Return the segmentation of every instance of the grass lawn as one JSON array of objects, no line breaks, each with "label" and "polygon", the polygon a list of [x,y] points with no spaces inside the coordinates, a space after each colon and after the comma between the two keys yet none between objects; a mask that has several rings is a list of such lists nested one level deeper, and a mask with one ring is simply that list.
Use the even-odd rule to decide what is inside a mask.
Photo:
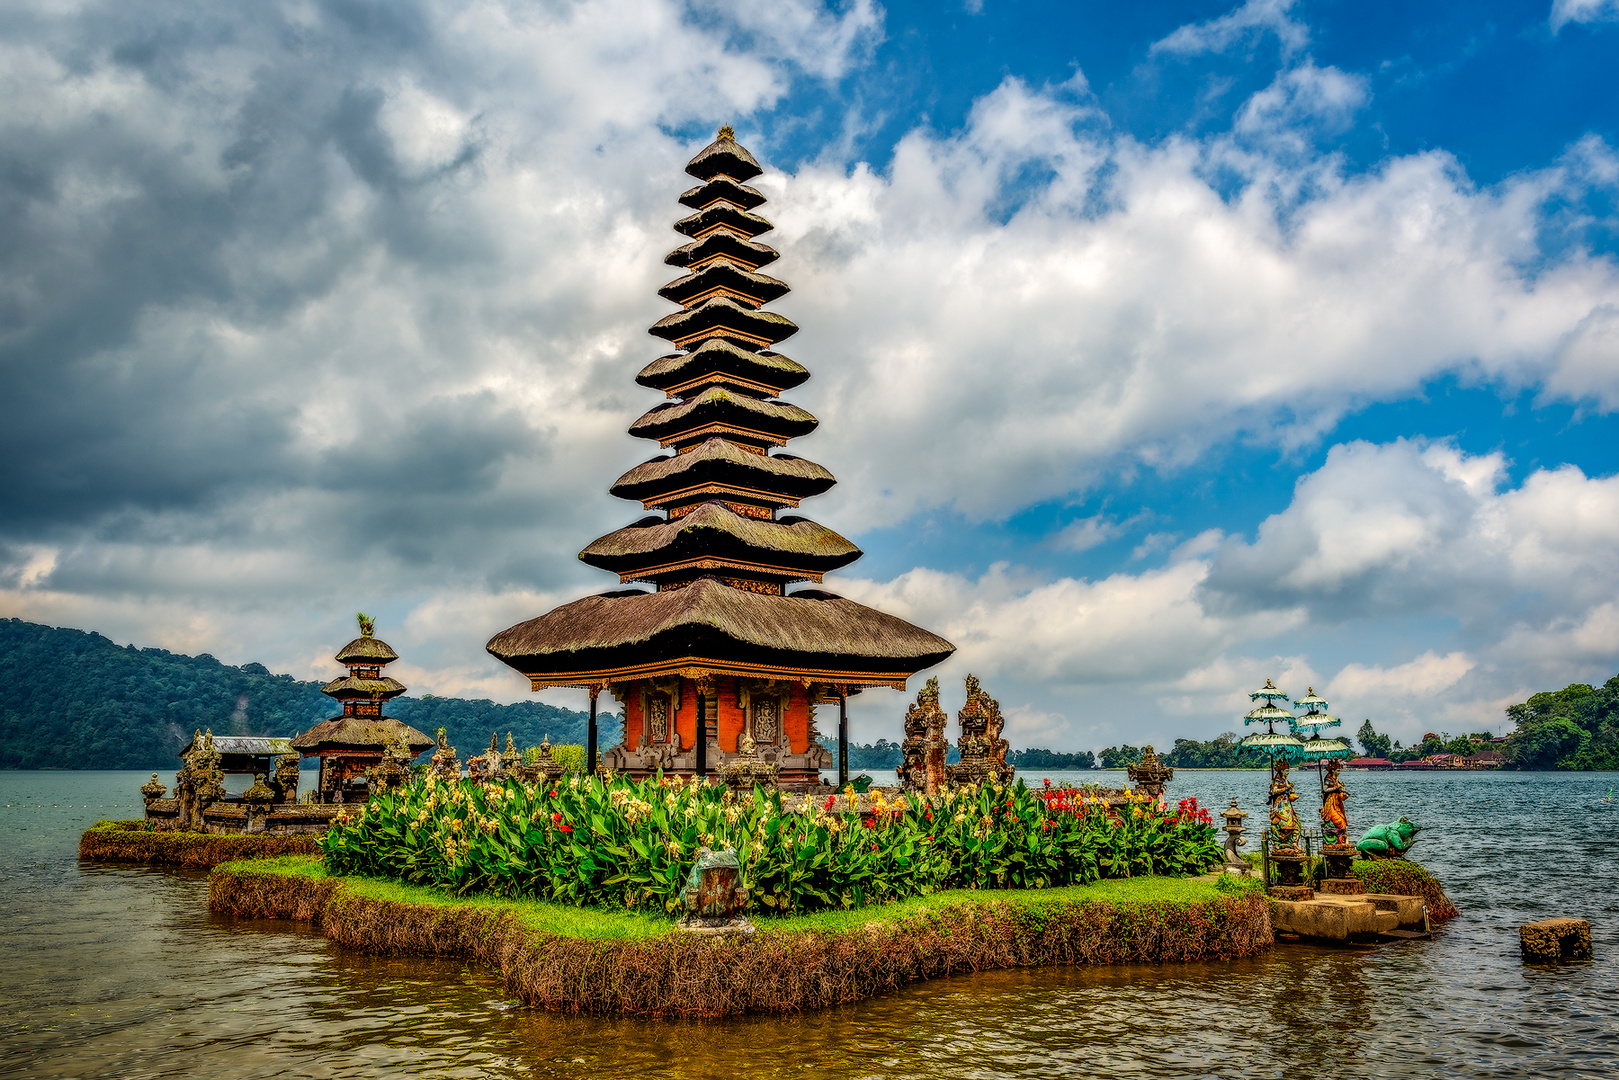
[{"label": "grass lawn", "polygon": [[[1224,894],[1211,882],[1200,879],[1147,877],[1108,880],[1088,885],[1035,890],[952,890],[884,905],[784,916],[750,913],[749,918],[759,929],[792,932],[840,932],[902,921],[963,906],[1006,903],[1034,912],[1092,902],[1107,902],[1119,905],[1181,905],[1215,900]],[[348,894],[368,900],[511,911],[526,928],[542,933],[593,940],[630,940],[654,937],[669,932],[674,919],[640,912],[598,908],[586,908],[531,899],[514,899],[479,895],[460,897],[436,888],[406,884],[390,879],[336,877]],[[283,875],[331,881],[318,856],[297,855],[227,863],[217,868],[219,873]]]}]

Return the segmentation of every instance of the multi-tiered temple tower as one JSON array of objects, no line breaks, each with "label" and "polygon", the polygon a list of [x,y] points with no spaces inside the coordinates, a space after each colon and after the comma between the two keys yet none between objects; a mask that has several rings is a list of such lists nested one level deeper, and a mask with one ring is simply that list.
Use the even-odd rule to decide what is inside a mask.
[{"label": "multi-tiered temple tower", "polygon": [[903,688],[909,676],[948,657],[952,644],[911,624],[818,589],[787,590],[854,562],[862,552],[838,533],[789,511],[836,483],[826,468],[777,449],[818,426],[814,416],[778,396],[809,378],[807,369],[773,350],[798,327],[763,306],[789,292],[786,283],[758,271],[780,256],[755,238],[773,227],[754,212],[766,198],[747,183],[763,170],[726,127],[686,168],[700,183],[678,199],[695,212],[674,226],[691,240],[664,260],[688,272],[658,292],[682,307],[650,328],[677,350],[646,365],[636,380],[668,397],[632,425],[630,432],[668,450],[619,477],[610,493],[639,502],[652,514],[587,546],[581,560],[619,575],[620,583],[649,585],[584,598],[495,635],[487,651],[529,677],[533,688],[575,685],[596,693],[608,689],[625,707],[624,742],[604,756],[607,767],[632,772],[712,772],[747,733],[786,784],[810,782],[832,761],[817,739],[813,708],[874,685]]},{"label": "multi-tiered temple tower", "polygon": [[362,800],[370,795],[367,772],[381,765],[390,748],[414,755],[435,745],[433,739],[400,721],[383,715],[384,703],[406,692],[405,685],[381,673],[384,666],[398,659],[397,653],[385,642],[374,636],[374,620],[363,614],[359,616],[360,636],[341,648],[334,658],[348,669],[348,674],[323,686],[322,692],[342,703],[342,714],[310,728],[292,740],[292,746],[304,756],[318,756],[320,769],[317,798],[322,802]]}]

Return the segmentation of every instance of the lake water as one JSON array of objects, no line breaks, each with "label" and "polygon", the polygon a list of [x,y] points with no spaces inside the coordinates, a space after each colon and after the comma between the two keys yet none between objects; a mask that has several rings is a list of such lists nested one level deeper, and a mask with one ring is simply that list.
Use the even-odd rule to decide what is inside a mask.
[{"label": "lake water", "polygon": [[[0,1076],[9,1077],[620,1077],[938,1078],[943,1077],[1498,1077],[1619,1075],[1619,802],[1602,802],[1619,775],[1494,773],[1346,774],[1352,827],[1357,831],[1404,814],[1426,827],[1414,854],[1441,877],[1464,914],[1429,941],[1366,950],[1280,945],[1262,957],[1223,963],[991,972],[913,985],[898,993],[810,1015],[685,1024],[562,1016],[506,1006],[490,973],[447,961],[373,958],[351,953],[292,923],[236,922],[207,912],[204,875],[78,864],[76,838],[94,819],[138,816],[141,773],[0,773],[0,839],[4,845],[0,949]],[[1525,966],[1517,954],[1517,925],[1557,914],[1592,920],[1597,961],[1548,967]],[[1265,773],[1182,771],[1168,789],[1172,800],[1195,794],[1218,808],[1235,795],[1255,817],[1262,810]],[[1300,775],[1301,804],[1313,816],[1313,784]],[[1092,772],[1074,778],[1122,784],[1121,773]]]}]

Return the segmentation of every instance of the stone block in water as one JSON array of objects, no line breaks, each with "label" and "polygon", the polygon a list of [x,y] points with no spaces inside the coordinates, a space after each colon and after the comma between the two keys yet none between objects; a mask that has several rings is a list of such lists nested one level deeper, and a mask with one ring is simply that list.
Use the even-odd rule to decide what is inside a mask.
[{"label": "stone block in water", "polygon": [[1592,945],[1589,921],[1569,918],[1554,918],[1523,924],[1520,928],[1520,942],[1523,959],[1538,961],[1592,959]]}]

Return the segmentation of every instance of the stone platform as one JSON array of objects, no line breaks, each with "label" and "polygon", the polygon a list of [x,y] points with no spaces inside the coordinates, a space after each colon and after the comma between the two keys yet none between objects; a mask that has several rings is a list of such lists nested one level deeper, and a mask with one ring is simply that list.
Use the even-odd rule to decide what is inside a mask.
[{"label": "stone platform", "polygon": [[1357,895],[1318,895],[1308,900],[1275,900],[1272,918],[1273,930],[1321,940],[1348,941],[1357,938],[1374,938],[1397,931],[1424,931],[1428,930],[1425,903],[1421,897],[1364,893]]}]

